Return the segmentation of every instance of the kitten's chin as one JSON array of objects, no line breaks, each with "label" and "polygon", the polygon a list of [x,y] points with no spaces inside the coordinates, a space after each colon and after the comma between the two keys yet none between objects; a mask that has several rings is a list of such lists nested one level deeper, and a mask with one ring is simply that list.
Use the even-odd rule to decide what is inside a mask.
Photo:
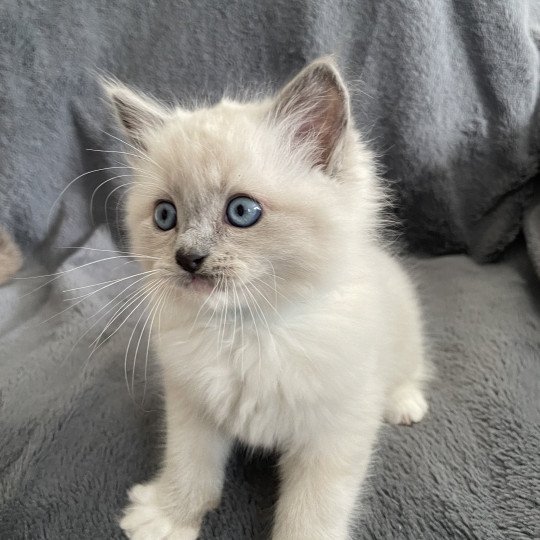
[{"label": "kitten's chin", "polygon": [[182,290],[199,295],[209,295],[214,289],[214,285],[213,281],[209,278],[204,277],[199,275],[190,275],[189,277],[183,278],[179,281],[179,286]]},{"label": "kitten's chin", "polygon": [[192,290],[198,293],[210,294],[214,288],[213,282],[208,278],[203,277],[195,275],[191,279],[191,281],[187,284],[187,288]]}]

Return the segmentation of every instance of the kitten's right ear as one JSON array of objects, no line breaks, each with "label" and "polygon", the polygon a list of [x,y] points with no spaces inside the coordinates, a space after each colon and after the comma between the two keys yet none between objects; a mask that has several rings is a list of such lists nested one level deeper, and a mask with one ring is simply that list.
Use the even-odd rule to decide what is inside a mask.
[{"label": "kitten's right ear", "polygon": [[125,132],[131,141],[141,148],[145,148],[145,138],[148,133],[162,126],[171,113],[164,107],[152,99],[139,93],[135,92],[127,87],[115,81],[103,81],[103,85],[106,93],[113,105],[118,118]]}]

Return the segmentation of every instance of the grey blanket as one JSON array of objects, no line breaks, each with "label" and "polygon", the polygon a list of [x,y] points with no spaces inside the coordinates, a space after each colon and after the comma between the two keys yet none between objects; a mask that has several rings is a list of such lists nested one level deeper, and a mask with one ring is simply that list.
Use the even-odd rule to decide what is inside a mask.
[{"label": "grey blanket", "polygon": [[[0,5],[0,224],[12,234],[27,259],[21,278],[68,270],[51,278],[18,279],[0,289],[0,539],[120,538],[116,520],[130,484],[150,477],[159,460],[161,403],[151,360],[146,371],[146,339],[142,337],[134,370],[134,343],[138,343],[137,311],[118,331],[108,330],[97,343],[103,344],[90,356],[119,288],[84,287],[135,272],[133,265],[120,258],[71,269],[108,256],[123,236],[115,214],[119,191],[106,198],[125,177],[101,185],[109,177],[130,173],[109,155],[84,149],[123,150],[96,80],[96,73],[110,73],[169,102],[215,101],[224,93],[279,84],[311,58],[333,52],[353,85],[356,122],[379,154],[410,248],[433,254],[465,252],[484,262],[500,255],[521,231],[525,206],[527,247],[534,258],[538,252],[539,223],[532,196],[538,158],[538,18],[532,0],[370,0],[359,2],[265,0],[261,2],[157,2],[57,0],[53,2],[4,0]],[[425,422],[413,428],[386,427],[382,432],[361,512],[355,520],[355,538],[539,538],[540,474],[540,290],[521,242],[497,264],[481,267],[463,255],[416,260],[437,376],[430,390],[431,411]],[[273,456],[252,456],[239,448],[231,459],[222,506],[205,520],[203,538],[254,538],[269,530],[276,493]],[[72,308],[70,298],[94,292]],[[102,225],[107,220],[116,244]]]},{"label": "grey blanket", "polygon": [[[515,539],[538,538],[540,533],[540,357],[538,336],[540,331],[540,288],[522,249],[499,264],[481,267],[462,255],[414,261],[415,272],[425,304],[431,351],[438,373],[429,391],[430,413],[422,423],[411,428],[388,426],[383,428],[360,512],[354,520],[355,538],[419,539],[466,538]],[[103,257],[103,253],[88,249],[71,256],[61,269],[68,272],[33,294],[23,296],[49,279],[19,280],[0,291],[3,308],[0,345],[2,402],[0,429],[0,539],[101,539],[122,537],[116,519],[126,501],[126,489],[134,482],[148,479],[156,469],[161,447],[159,386],[151,367],[145,378],[145,337],[135,368],[134,392],[130,399],[135,346],[129,356],[125,375],[125,351],[138,317],[133,317],[89,358],[91,344],[104,327],[97,312],[119,292],[105,288],[62,314],[76,292],[66,290],[108,280],[112,272],[118,276],[134,271],[120,259],[87,265]],[[275,462],[272,456],[251,456],[239,448],[230,462],[222,505],[205,520],[202,539],[239,539],[266,538],[276,494]],[[87,248],[112,249],[104,233],[93,236]],[[140,323],[134,334],[136,342],[142,327]],[[99,287],[79,290],[81,294]],[[23,317],[25,324],[13,323]]]},{"label": "grey blanket", "polygon": [[0,219],[28,253],[40,247],[49,267],[59,263],[48,248],[50,244],[79,245],[91,228],[91,212],[96,222],[104,220],[103,203],[114,182],[104,185],[97,194],[94,207],[89,209],[90,195],[103,179],[129,172],[117,169],[85,175],[57,199],[70,180],[87,171],[118,165],[111,156],[85,150],[118,148],[119,142],[104,133],[114,129],[95,75],[106,72],[168,101],[193,102],[215,101],[225,92],[246,95],[246,89],[281,83],[309,60],[322,54],[334,53],[356,91],[354,101],[357,123],[381,158],[387,180],[394,188],[395,204],[411,247],[430,253],[468,252],[479,260],[493,260],[517,235],[537,167],[540,138],[538,98],[540,17],[537,2],[525,0],[371,0],[355,1],[311,0],[217,1],[137,2],[130,0],[66,0],[25,2],[5,0],[0,4]]}]

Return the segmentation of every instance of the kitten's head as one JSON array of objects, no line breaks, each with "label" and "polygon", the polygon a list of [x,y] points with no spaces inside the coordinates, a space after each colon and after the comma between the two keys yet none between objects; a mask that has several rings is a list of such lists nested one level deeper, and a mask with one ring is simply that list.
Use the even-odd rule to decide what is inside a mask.
[{"label": "kitten's head", "polygon": [[139,256],[153,277],[162,277],[174,285],[178,297],[199,304],[208,300],[248,306],[256,302],[262,307],[285,298],[292,300],[339,280],[352,262],[353,254],[374,230],[378,198],[372,161],[369,153],[358,141],[352,125],[348,93],[333,63],[324,58],[309,65],[271,100],[245,104],[224,100],[213,107],[189,111],[178,108],[171,110],[120,85],[109,85],[107,89],[122,125],[134,149],[132,162],[134,178],[126,204],[126,220],[132,251]]}]

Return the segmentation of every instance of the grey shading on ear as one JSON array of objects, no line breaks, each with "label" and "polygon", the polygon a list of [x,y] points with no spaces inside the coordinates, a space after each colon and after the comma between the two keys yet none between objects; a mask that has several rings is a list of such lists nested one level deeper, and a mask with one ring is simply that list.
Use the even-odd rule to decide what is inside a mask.
[{"label": "grey shading on ear", "polygon": [[277,122],[282,122],[291,132],[293,144],[305,146],[313,166],[320,166],[324,170],[329,168],[340,148],[350,120],[350,106],[348,92],[334,63],[330,58],[321,58],[308,65],[280,91],[273,106],[272,115]]},{"label": "grey shading on ear", "polygon": [[170,113],[167,109],[154,100],[123,85],[115,81],[105,80],[103,85],[108,97],[113,105],[118,118],[125,132],[129,137],[131,142],[144,149],[145,147],[145,135],[163,125]]}]

